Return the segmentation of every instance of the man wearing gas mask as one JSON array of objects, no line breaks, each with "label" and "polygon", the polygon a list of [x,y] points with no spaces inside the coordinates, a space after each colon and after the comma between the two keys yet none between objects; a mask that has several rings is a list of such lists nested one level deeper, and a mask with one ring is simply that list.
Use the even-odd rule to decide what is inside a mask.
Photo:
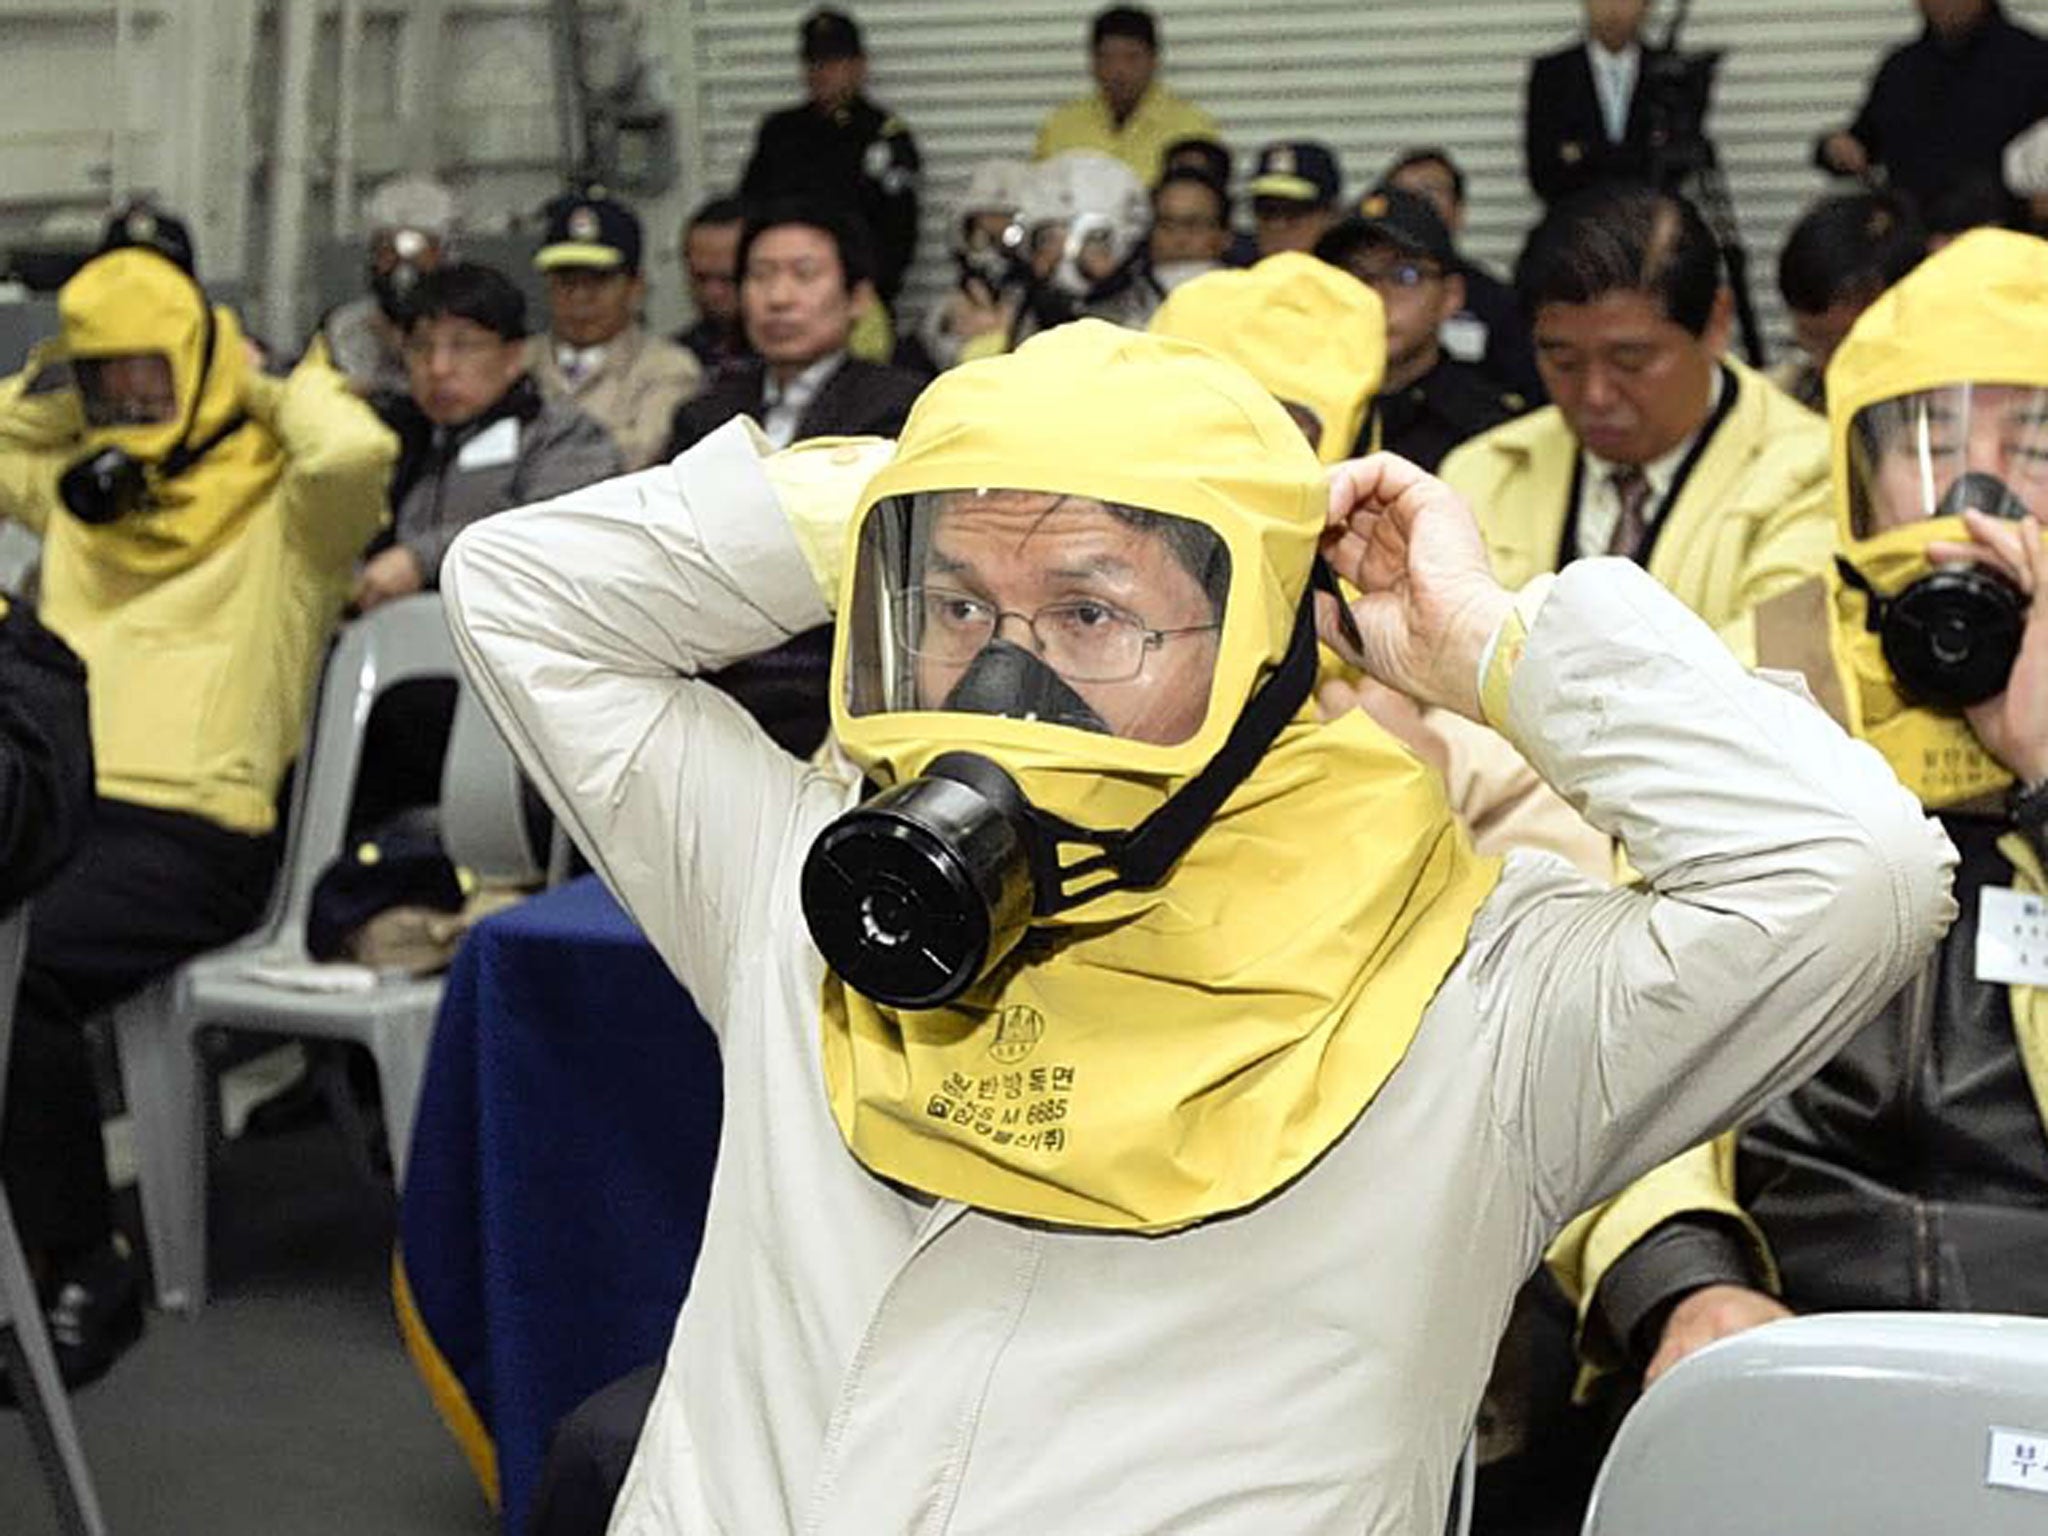
[{"label": "man wearing gas mask", "polygon": [[60,1368],[74,1384],[102,1373],[142,1326],[134,1267],[115,1239],[92,1070],[81,1030],[85,1020],[188,957],[236,938],[261,916],[274,871],[276,804],[285,767],[301,746],[310,693],[357,554],[382,518],[395,441],[331,366],[313,357],[280,382],[251,368],[234,315],[211,305],[193,279],[157,250],[135,247],[95,257],[60,291],[57,353],[71,364],[73,390],[28,393],[43,358],[0,386],[0,514],[43,530],[42,619],[87,663],[99,801],[79,853],[37,901],[20,999],[0,1159],[23,1238],[42,1279]]},{"label": "man wearing gas mask", "polygon": [[2048,1314],[2048,977],[2016,954],[2016,906],[2043,893],[2048,828],[2048,576],[2040,529],[2048,510],[2048,242],[2007,232],[1979,231],[1930,258],[1867,309],[1834,354],[1827,378],[1840,558],[1834,574],[1764,605],[1743,637],[1764,665],[1803,671],[1823,705],[1883,755],[1959,849],[1960,920],[1906,986],[1810,1080],[1719,1143],[1697,1149],[1578,1223],[1558,1250],[1556,1267],[1584,1300],[1583,1347],[1593,1362],[1657,1375],[1711,1340],[1798,1310],[1931,1309]]},{"label": "man wearing gas mask", "polygon": [[365,272],[370,292],[329,312],[318,330],[333,364],[344,373],[359,395],[403,395],[409,386],[402,346],[406,302],[418,280],[448,260],[458,210],[452,193],[439,182],[427,177],[404,176],[385,181],[372,195],[365,210],[369,233]]},{"label": "man wearing gas mask", "polygon": [[1117,158],[1088,149],[1063,153],[1036,165],[1017,218],[1024,233],[1024,288],[1010,326],[1008,343],[1012,348],[1029,336],[1086,316],[1136,328],[1144,325],[1164,295],[1147,268],[1145,257],[1151,217],[1150,198],[1135,172]]},{"label": "man wearing gas mask", "polygon": [[[1250,375],[1197,346],[1084,320],[936,380],[895,445],[822,441],[767,459],[745,423],[727,425],[674,464],[476,526],[451,551],[444,582],[459,650],[514,749],[721,1032],[728,1116],[701,1258],[612,1530],[910,1530],[944,1509],[950,1530],[1435,1532],[1511,1293],[1568,1214],[1811,1069],[1917,966],[1949,919],[1947,846],[1882,764],[1796,694],[1753,677],[1664,591],[1626,564],[1578,569],[1513,596],[1492,581],[1470,512],[1437,481],[1387,455],[1325,472],[1294,421]],[[1318,548],[1357,589],[1355,647],[1327,606],[1321,633],[1389,686],[1497,724],[1628,850],[1647,885],[1609,892],[1549,861],[1480,859],[1453,823],[1434,777],[1357,711],[1325,726],[1313,719]],[[783,755],[701,676],[823,621],[836,606],[832,762]]]}]

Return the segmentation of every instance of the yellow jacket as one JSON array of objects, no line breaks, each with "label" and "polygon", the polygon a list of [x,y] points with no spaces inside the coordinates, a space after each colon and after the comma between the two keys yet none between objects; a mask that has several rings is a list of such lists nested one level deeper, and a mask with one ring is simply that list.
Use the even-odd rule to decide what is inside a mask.
[{"label": "yellow jacket", "polygon": [[1177,140],[1193,137],[1217,139],[1221,136],[1213,119],[1201,108],[1154,83],[1121,126],[1116,123],[1099,91],[1056,107],[1041,125],[1032,155],[1038,161],[1066,151],[1081,149],[1101,151],[1123,160],[1149,186],[1158,181],[1165,149]]},{"label": "yellow jacket", "polygon": [[[1648,562],[1648,571],[1714,628],[1724,627],[1771,595],[1823,570],[1835,547],[1828,483],[1828,436],[1824,420],[1791,400],[1756,373],[1731,359],[1727,364],[1739,383],[1736,400],[1666,515]],[[1457,449],[1443,464],[1441,476],[1473,502],[1497,577],[1511,590],[1558,566],[1579,449],[1559,409],[1550,406],[1497,427]]]},{"label": "yellow jacket", "polygon": [[330,366],[315,358],[281,381],[249,371],[241,385],[241,406],[284,458],[282,473],[259,508],[192,562],[170,572],[145,573],[111,557],[100,535],[62,509],[56,477],[80,452],[76,398],[69,391],[27,392],[38,365],[0,383],[0,513],[42,533],[41,617],[87,661],[99,792],[105,797],[200,816],[234,832],[268,832],[283,771],[301,745],[310,693],[330,630],[341,610],[357,557],[386,516],[386,486],[397,441]]}]

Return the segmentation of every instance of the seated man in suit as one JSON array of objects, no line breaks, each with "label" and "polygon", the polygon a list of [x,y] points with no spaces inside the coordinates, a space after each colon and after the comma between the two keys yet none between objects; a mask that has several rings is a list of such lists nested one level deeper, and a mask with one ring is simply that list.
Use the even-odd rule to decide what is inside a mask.
[{"label": "seated man in suit", "polygon": [[763,204],[748,221],[739,249],[741,318],[758,360],[738,368],[677,410],[667,456],[678,454],[737,414],[752,416],[777,448],[803,438],[832,435],[895,435],[924,381],[907,370],[851,359],[847,350],[856,319],[873,298],[873,263],[866,235],[850,214],[821,199],[786,199]]},{"label": "seated man in suit", "polygon": [[1643,84],[1648,53],[1640,36],[1649,0],[1586,0],[1587,38],[1532,62],[1525,97],[1525,168],[1533,192],[1548,205],[1607,180],[1646,180],[1651,170],[1650,127]]},{"label": "seated man in suit", "polygon": [[1500,426],[1462,445],[1444,461],[1442,476],[1474,502],[1500,579],[1514,586],[1587,556],[1618,555],[1638,561],[1711,625],[1723,627],[1772,595],[1822,569],[1831,554],[1826,425],[1755,372],[1726,356],[1732,297],[1720,284],[1719,251],[1698,210],[1674,195],[1619,185],[1593,189],[1555,209],[1531,237],[1518,270],[1518,286],[1533,321],[1538,364],[1553,405]]},{"label": "seated man in suit", "polygon": [[[855,219],[825,201],[794,199],[766,203],[747,221],[738,252],[741,318],[755,358],[734,367],[702,395],[678,408],[668,452],[672,458],[738,414],[751,416],[776,447],[815,436],[896,435],[924,381],[909,370],[849,358],[848,346],[856,318],[872,299],[872,262],[864,232]],[[805,756],[821,744],[828,726],[827,685],[833,629],[828,623],[712,676],[712,680],[743,705],[783,749]]]}]

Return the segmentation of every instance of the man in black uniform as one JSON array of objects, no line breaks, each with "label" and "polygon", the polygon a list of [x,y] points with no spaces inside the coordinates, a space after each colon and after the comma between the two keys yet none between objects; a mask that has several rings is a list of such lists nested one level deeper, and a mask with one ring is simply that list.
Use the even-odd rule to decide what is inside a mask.
[{"label": "man in black uniform", "polygon": [[[1464,308],[1443,329],[1445,349],[1458,361],[1474,364],[1504,389],[1535,405],[1547,400],[1535,362],[1530,323],[1510,285],[1459,250],[1454,270],[1465,282]],[[1466,228],[1466,175],[1445,147],[1430,146],[1407,149],[1394,160],[1374,192],[1397,189],[1424,197],[1436,211],[1456,249]]]},{"label": "man in black uniform", "polygon": [[1891,52],[1878,70],[1861,110],[1849,128],[1825,135],[1815,146],[1815,161],[1824,171],[1865,178],[1877,166],[1887,171],[1891,189],[1911,195],[1924,217],[1939,194],[1955,183],[1999,180],[2004,146],[2048,111],[2048,40],[2008,20],[1997,0],[1918,0],[1927,25],[1920,38]]},{"label": "man in black uniform", "polygon": [[1521,413],[1527,405],[1477,368],[1446,355],[1439,335],[1443,323],[1465,306],[1464,284],[1449,233],[1427,199],[1392,187],[1365,197],[1357,215],[1338,224],[1317,243],[1316,255],[1354,274],[1379,294],[1385,311],[1387,353],[1384,382],[1361,434],[1359,452],[1370,451],[1376,425],[1381,446],[1433,471],[1454,446]]},{"label": "man in black uniform", "polygon": [[1648,0],[1586,0],[1586,37],[1581,41],[1534,60],[1528,77],[1525,105],[1525,166],[1531,189],[1548,205],[1588,187],[1610,180],[1644,180],[1650,173],[1650,127],[1645,94],[1640,88],[1648,67],[1647,50],[1640,36]]},{"label": "man in black uniform", "polygon": [[918,221],[919,155],[907,126],[863,95],[867,66],[860,31],[850,15],[820,8],[800,25],[800,46],[808,95],[807,102],[769,115],[762,123],[740,187],[740,196],[749,206],[780,197],[824,195],[850,201],[868,228],[875,250],[875,289],[885,304],[893,304],[914,253]]}]

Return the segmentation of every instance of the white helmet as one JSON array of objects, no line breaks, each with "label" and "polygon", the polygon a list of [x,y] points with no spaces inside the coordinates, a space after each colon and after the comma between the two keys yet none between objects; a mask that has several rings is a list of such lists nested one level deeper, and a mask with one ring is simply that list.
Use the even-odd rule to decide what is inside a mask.
[{"label": "white helmet", "polygon": [[[1022,260],[1022,231],[1015,220],[1034,173],[1028,162],[993,157],[976,164],[958,206],[953,228],[952,252],[963,273],[979,277],[993,289],[1001,286],[1012,274],[1013,264]],[[1009,224],[1000,237],[992,239],[976,223],[986,215],[1001,215]]]},{"label": "white helmet", "polygon": [[[1141,179],[1122,160],[1096,151],[1077,150],[1056,155],[1036,166],[1019,211],[1027,253],[1058,251],[1057,263],[1043,280],[1078,298],[1091,298],[1122,284],[1149,234],[1151,203]],[[1084,253],[1094,256],[1083,268]]]},{"label": "white helmet", "polygon": [[387,180],[376,188],[364,207],[364,223],[371,236],[411,229],[437,242],[445,242],[455,230],[459,212],[454,194],[442,183],[427,176],[401,175]]}]

